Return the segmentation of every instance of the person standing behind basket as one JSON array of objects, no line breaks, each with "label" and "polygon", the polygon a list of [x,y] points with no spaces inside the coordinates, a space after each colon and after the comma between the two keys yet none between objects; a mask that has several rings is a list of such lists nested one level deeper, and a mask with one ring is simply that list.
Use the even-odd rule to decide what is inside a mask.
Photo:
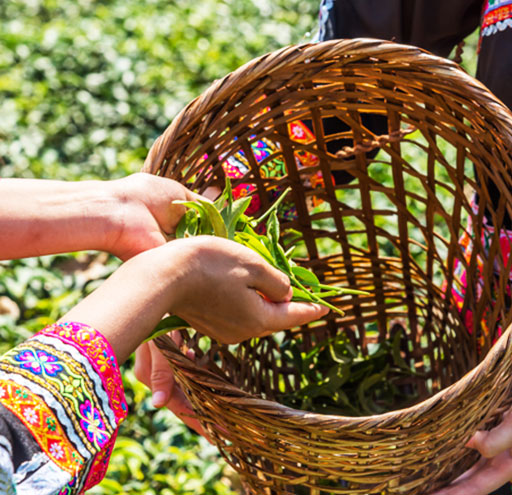
[{"label": "person standing behind basket", "polygon": [[[480,26],[479,56],[476,77],[510,108],[512,108],[512,0],[322,0],[320,7],[318,41],[325,41],[330,39],[368,37],[391,40],[420,47],[440,56],[447,57],[458,43]],[[468,442],[468,447],[477,449],[483,456],[474,467],[445,489],[439,491],[434,495],[486,495],[495,490],[494,494],[508,495],[512,494],[512,484],[504,482],[512,479],[512,413],[509,413],[499,426],[489,432],[480,431]],[[512,231],[504,230],[501,235],[503,249],[508,250],[502,254],[507,260],[512,238]],[[496,198],[497,194],[490,183],[490,195]],[[387,125],[384,121],[382,131],[386,132]]]},{"label": "person standing behind basket", "polygon": [[224,343],[234,343],[313,320],[325,314],[327,309],[318,305],[292,302],[290,283],[286,276],[266,263],[260,256],[244,246],[225,239],[200,237],[167,242],[167,235],[172,234],[185,208],[172,204],[173,200],[195,200],[197,196],[172,180],[145,174],[134,175],[117,181],[87,181],[74,183],[17,179],[0,179],[0,260],[89,249],[109,251],[126,261],[103,284],[60,319],[0,357],[0,494],[79,494],[99,483],[105,474],[119,425],[128,413],[118,365],[124,362],[140,343],[144,341],[167,311],[179,315],[204,333]]}]

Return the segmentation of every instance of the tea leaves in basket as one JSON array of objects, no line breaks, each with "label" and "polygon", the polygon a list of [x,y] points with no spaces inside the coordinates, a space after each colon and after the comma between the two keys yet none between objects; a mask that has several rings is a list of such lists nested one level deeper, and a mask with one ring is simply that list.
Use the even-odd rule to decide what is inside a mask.
[{"label": "tea leaves in basket", "polygon": [[416,391],[407,378],[417,374],[407,364],[401,355],[400,344],[404,337],[403,332],[398,331],[391,338],[373,346],[368,355],[364,355],[354,347],[344,332],[317,344],[306,352],[301,350],[302,344],[300,339],[288,340],[281,345],[281,350],[286,358],[300,371],[301,381],[300,386],[293,392],[280,394],[276,398],[279,402],[290,407],[319,413],[352,416],[359,416],[383,413],[399,406],[407,405],[417,398]]}]

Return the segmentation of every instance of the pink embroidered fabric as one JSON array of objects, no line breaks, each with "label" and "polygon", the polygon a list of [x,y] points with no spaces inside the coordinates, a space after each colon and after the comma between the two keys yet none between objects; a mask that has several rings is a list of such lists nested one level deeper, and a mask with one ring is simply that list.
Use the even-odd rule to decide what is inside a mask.
[{"label": "pink embroidered fabric", "polygon": [[[3,432],[13,432],[14,438],[9,439],[7,433],[1,444],[8,443],[30,445],[26,452],[20,452],[5,474],[0,466],[0,477],[24,493],[81,494],[102,480],[105,475],[119,426],[128,413],[120,372],[111,346],[101,333],[87,325],[76,322],[67,322],[48,326],[36,335],[5,354],[0,360],[0,438]],[[29,475],[16,477],[16,467],[28,462],[35,468]]]}]

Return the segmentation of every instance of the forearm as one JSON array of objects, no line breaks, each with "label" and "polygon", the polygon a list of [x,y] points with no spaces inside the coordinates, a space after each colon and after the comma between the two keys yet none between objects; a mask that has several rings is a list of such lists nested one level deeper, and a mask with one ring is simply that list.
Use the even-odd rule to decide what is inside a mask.
[{"label": "forearm", "polygon": [[100,330],[110,343],[119,363],[123,363],[129,356],[149,335],[162,318],[171,308],[174,288],[178,283],[178,269],[165,273],[166,267],[172,266],[173,249],[165,249],[169,256],[168,261],[159,259],[163,250],[158,248],[151,251],[140,254],[125,263],[95,291],[69,311],[60,321],[80,321]]},{"label": "forearm", "polygon": [[93,249],[104,250],[108,244],[108,240],[112,235],[112,199],[106,184],[100,181],[67,182],[23,179],[2,179],[0,185],[0,259],[11,259],[56,253]]}]

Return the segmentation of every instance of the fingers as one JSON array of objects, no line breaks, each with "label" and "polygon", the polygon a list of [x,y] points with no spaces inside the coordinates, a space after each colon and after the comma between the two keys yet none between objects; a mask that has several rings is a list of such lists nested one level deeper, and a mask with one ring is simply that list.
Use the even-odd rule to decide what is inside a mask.
[{"label": "fingers", "polygon": [[[153,392],[153,403],[154,407],[166,407],[176,415],[182,421],[199,434],[206,437],[206,433],[196,418],[195,420],[195,414],[191,407],[189,402],[182,390],[175,381],[173,373],[166,359],[153,342],[149,342],[152,363],[151,370],[151,388]],[[180,340],[179,333],[173,332],[172,338],[177,342]]]},{"label": "fingers", "polygon": [[289,278],[285,274],[264,261],[259,255],[254,256],[256,253],[250,253],[253,258],[252,279],[248,282],[253,288],[262,294],[271,301],[277,302],[290,301],[292,291]]},{"label": "fingers", "polygon": [[496,456],[505,450],[512,447],[512,415],[510,411],[505,414],[501,423],[490,431],[478,431],[467,444],[468,447],[478,450],[484,457],[489,458]]},{"label": "fingers", "polygon": [[263,301],[266,320],[263,325],[266,330],[263,335],[267,335],[275,331],[291,328],[306,324],[310,322],[321,318],[329,312],[329,308],[318,304],[298,302],[273,303],[267,301]]},{"label": "fingers", "polygon": [[137,348],[135,352],[135,356],[134,373],[136,378],[142,383],[148,387],[150,387],[151,354],[150,349],[148,343],[143,343]]},{"label": "fingers", "polygon": [[[189,402],[182,390],[175,381],[171,368],[163,355],[152,341],[141,345],[136,351],[136,360],[134,370],[136,378],[147,386],[153,391],[152,400],[154,407],[166,407],[181,420],[191,428],[201,435],[208,439],[207,434],[197,419],[194,418],[195,414],[191,407]],[[178,332],[173,332],[172,339],[179,343],[180,337]],[[189,357],[194,357],[190,353]]]},{"label": "fingers", "polygon": [[153,406],[158,408],[165,406],[172,396],[175,384],[174,376],[171,367],[161,352],[159,351],[154,342],[147,343],[151,353],[151,363],[150,386],[153,393],[152,400]]},{"label": "fingers", "polygon": [[173,390],[173,392],[169,400],[165,405],[170,410],[182,421],[188,426],[204,437],[209,440],[208,435],[202,427],[200,423],[195,417],[195,413],[191,408],[188,400],[181,388],[176,384]]},{"label": "fingers", "polygon": [[148,342],[139,346],[136,351],[136,359],[134,368],[134,372],[137,379],[148,387],[152,392],[152,402],[154,407],[164,407],[170,400],[174,392],[175,382],[173,374],[169,364],[153,342]]},{"label": "fingers", "polygon": [[135,376],[140,382],[145,384],[152,392],[152,402],[154,407],[163,407],[169,401],[172,396],[175,382],[171,368],[163,356],[158,350],[153,342],[149,342],[139,346],[136,351],[136,357],[134,369]]},{"label": "fingers", "polygon": [[459,480],[447,487],[430,495],[487,495],[505,484],[508,480],[512,479],[512,459],[508,450],[491,459],[484,462],[478,463],[479,467],[471,472],[473,473],[468,476],[463,475]]}]

